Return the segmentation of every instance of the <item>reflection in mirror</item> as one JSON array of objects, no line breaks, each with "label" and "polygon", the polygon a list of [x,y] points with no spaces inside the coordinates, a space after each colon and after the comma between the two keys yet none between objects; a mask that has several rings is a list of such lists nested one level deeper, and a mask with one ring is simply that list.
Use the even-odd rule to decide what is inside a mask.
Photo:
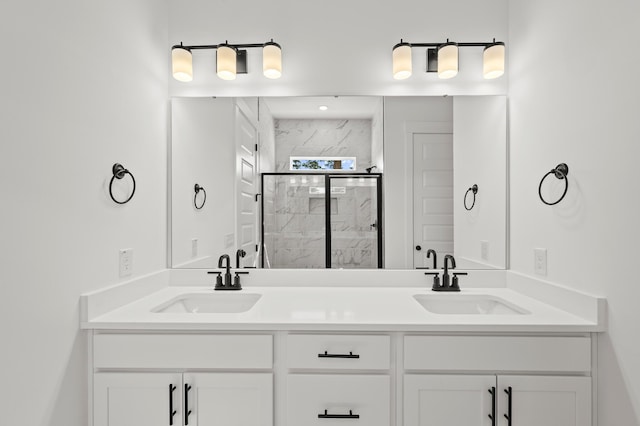
[{"label": "reflection in mirror", "polygon": [[[219,255],[244,250],[247,256],[238,259],[243,267],[288,268],[402,268],[431,267],[433,261],[425,256],[429,248],[437,251],[439,268],[445,253],[454,253],[460,269],[506,268],[506,98],[501,96],[444,97],[339,97],[247,98],[181,98],[172,100],[170,261],[171,267],[216,268]],[[195,210],[192,200],[194,182],[212,190],[204,209]],[[464,208],[465,193],[477,184],[476,202],[471,210]]]}]

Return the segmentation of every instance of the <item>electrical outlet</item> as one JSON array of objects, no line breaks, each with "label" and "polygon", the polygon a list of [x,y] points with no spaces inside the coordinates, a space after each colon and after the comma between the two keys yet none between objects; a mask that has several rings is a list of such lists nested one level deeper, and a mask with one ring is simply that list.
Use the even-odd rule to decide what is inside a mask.
[{"label": "electrical outlet", "polygon": [[191,241],[191,247],[192,251],[191,254],[192,258],[196,258],[198,255],[198,240],[197,238],[193,238]]},{"label": "electrical outlet", "polygon": [[481,259],[485,261],[488,261],[489,242],[486,240],[482,240],[480,241],[481,245]]},{"label": "electrical outlet", "polygon": [[534,249],[534,272],[539,275],[546,276],[547,274],[547,250],[543,248]]},{"label": "electrical outlet", "polygon": [[224,237],[224,244],[225,248],[229,248],[234,246],[235,241],[235,237],[233,233],[229,234],[226,234]]},{"label": "electrical outlet", "polygon": [[121,249],[119,252],[119,276],[122,277],[128,276],[132,274],[133,266],[133,249],[129,248],[130,249]]}]

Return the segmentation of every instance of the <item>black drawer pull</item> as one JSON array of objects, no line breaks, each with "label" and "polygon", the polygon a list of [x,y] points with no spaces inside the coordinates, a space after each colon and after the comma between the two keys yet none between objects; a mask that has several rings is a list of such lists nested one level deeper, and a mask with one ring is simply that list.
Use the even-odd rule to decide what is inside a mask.
[{"label": "black drawer pull", "polygon": [[184,388],[184,425],[187,426],[189,425],[189,417],[192,412],[189,408],[189,398],[188,396],[189,392],[192,388],[191,386],[185,383]]},{"label": "black drawer pull", "polygon": [[488,415],[489,419],[491,419],[492,423],[492,426],[496,426],[495,410],[496,406],[496,389],[497,388],[493,387],[487,391],[492,395],[492,409],[491,407],[492,413]]},{"label": "black drawer pull", "polygon": [[507,389],[504,389],[504,391],[508,396],[508,406],[507,408],[508,414],[504,414],[504,418],[507,419],[507,424],[508,426],[512,426],[512,397],[513,393],[512,388],[510,385]]},{"label": "black drawer pull", "polygon": [[359,359],[360,355],[349,352],[349,354],[330,354],[326,351],[325,350],[324,354],[318,354],[318,358],[342,358]]},{"label": "black drawer pull", "polygon": [[328,414],[328,410],[324,410],[324,414],[318,414],[318,418],[335,419],[358,419],[361,417],[357,414],[353,414],[351,409],[350,411],[349,409],[349,414]]}]

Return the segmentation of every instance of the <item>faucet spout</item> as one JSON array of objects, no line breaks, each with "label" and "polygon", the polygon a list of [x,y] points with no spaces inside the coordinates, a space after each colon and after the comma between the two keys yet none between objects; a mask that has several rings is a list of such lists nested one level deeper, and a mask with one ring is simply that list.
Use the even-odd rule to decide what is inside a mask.
[{"label": "faucet spout", "polygon": [[[224,286],[230,286],[232,283],[232,278],[230,270],[231,267],[230,262],[230,258],[228,254],[224,254],[222,255],[221,255],[218,261],[218,268],[225,268],[224,282]],[[226,265],[223,265],[223,263],[226,259]]]},{"label": "faucet spout", "polygon": [[427,259],[431,257],[432,254],[433,256],[433,269],[437,269],[437,255],[436,251],[432,249],[428,249],[426,255]]},{"label": "faucet spout", "polygon": [[449,261],[451,270],[456,268],[455,258],[452,255],[448,254],[446,256],[445,254],[444,265],[444,269],[442,286],[443,288],[447,288],[451,285],[449,285],[450,280],[450,276],[448,272],[449,268]]}]

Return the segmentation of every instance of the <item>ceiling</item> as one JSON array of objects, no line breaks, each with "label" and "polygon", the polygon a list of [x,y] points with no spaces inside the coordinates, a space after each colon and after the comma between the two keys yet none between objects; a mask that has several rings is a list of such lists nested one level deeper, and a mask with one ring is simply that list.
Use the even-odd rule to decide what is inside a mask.
[{"label": "ceiling", "polygon": [[[380,107],[382,101],[382,97],[370,96],[323,96],[321,97],[271,97],[261,98],[261,102],[265,102],[275,119],[371,119],[374,115],[376,109]],[[318,108],[325,105],[327,109],[323,111]]]}]

